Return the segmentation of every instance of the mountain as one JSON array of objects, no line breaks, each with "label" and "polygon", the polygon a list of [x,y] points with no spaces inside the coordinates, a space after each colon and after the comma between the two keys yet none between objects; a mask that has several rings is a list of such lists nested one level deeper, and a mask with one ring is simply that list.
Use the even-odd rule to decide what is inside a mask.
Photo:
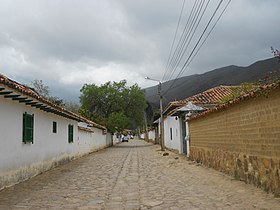
[{"label": "mountain", "polygon": [[[258,61],[246,67],[241,67],[232,65],[220,68],[201,74],[196,74],[179,78],[174,84],[172,88],[170,87],[174,80],[167,81],[162,83],[163,103],[164,106],[168,104],[171,101],[180,100],[220,85],[238,85],[245,82],[254,82],[258,81],[262,79],[267,75],[271,77],[280,76],[280,64],[278,58],[272,58],[264,60]],[[144,89],[146,98],[150,105],[152,110],[159,108],[158,86],[155,86]]]}]

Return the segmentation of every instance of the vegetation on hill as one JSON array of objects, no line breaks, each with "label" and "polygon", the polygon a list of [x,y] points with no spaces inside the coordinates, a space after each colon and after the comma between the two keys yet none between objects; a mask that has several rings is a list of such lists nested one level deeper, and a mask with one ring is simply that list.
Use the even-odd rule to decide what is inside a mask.
[{"label": "vegetation on hill", "polygon": [[[239,85],[243,83],[250,82],[259,82],[260,80],[264,80],[268,78],[280,76],[280,66],[277,57],[256,62],[253,64],[246,67],[230,66],[224,67],[207,72],[203,74],[197,74],[183,77],[178,79],[173,87],[170,90],[169,88],[173,81],[162,82],[162,89],[164,102],[164,106],[168,104],[170,101],[177,100],[181,100],[204,91],[211,88],[221,85]],[[154,86],[144,89],[146,98],[153,110],[159,109],[158,87]]]}]

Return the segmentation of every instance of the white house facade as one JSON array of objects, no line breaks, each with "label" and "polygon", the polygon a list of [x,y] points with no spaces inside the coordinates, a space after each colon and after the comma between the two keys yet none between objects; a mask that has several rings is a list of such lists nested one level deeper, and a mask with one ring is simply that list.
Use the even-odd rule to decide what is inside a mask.
[{"label": "white house facade", "polygon": [[148,132],[148,139],[154,142],[155,142],[156,138],[156,136],[155,129],[150,129]]},{"label": "white house facade", "polygon": [[111,145],[110,134],[106,134],[106,128],[51,103],[39,95],[34,90],[13,81],[0,74],[0,140],[1,144],[0,151],[0,189],[25,180],[29,178],[52,168],[58,165],[97,150],[107,147]]},{"label": "white house facade", "polygon": [[181,131],[181,135],[179,140],[181,143],[181,149],[182,149],[180,154],[186,154],[188,157],[190,153],[190,137],[189,126],[188,122],[189,118],[190,117],[204,111],[204,108],[192,104],[192,102],[187,102],[187,104],[186,105],[175,110],[174,111],[172,115],[174,118],[174,116],[179,117],[181,125],[180,127]]},{"label": "white house facade", "polygon": [[166,148],[169,149],[174,150],[180,154],[182,153],[181,135],[181,129],[182,123],[180,119],[176,115],[176,117],[168,115],[164,120],[164,143]]},{"label": "white house facade", "polygon": [[165,147],[176,151],[180,154],[184,154],[189,155],[189,150],[191,142],[191,135],[189,132],[188,119],[191,115],[195,115],[206,110],[215,108],[217,105],[221,103],[224,97],[232,95],[234,91],[240,87],[238,86],[217,86],[219,87],[212,88],[203,92],[187,98],[183,100],[170,102],[166,108],[165,108],[163,113],[165,117],[164,122],[164,137]]}]

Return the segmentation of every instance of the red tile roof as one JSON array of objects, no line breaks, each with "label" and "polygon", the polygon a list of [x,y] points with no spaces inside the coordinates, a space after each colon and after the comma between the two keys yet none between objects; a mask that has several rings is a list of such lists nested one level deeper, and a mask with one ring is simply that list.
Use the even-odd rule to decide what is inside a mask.
[{"label": "red tile roof", "polygon": [[[20,94],[22,94],[42,103],[46,105],[39,107],[40,109],[45,110],[49,110],[54,113],[62,116],[68,118],[84,122],[91,124],[95,127],[103,129],[106,129],[106,127],[100,125],[81,116],[77,114],[67,110],[66,109],[51,102],[50,101],[39,94],[33,89],[27,86],[18,83],[1,74],[0,75],[0,85],[4,85],[4,90],[6,86],[7,87],[18,92]],[[1,93],[1,88],[0,91]]]},{"label": "red tile roof", "polygon": [[232,95],[234,90],[240,88],[240,86],[220,86],[209,89],[203,92],[187,98],[181,101],[183,101],[186,103],[189,101],[196,105],[200,105],[207,108],[207,106],[212,106],[212,107],[217,105],[220,104],[225,97]]},{"label": "red tile roof", "polygon": [[232,100],[218,106],[213,109],[210,109],[205,112],[202,113],[192,117],[191,118],[190,120],[192,120],[200,118],[209,114],[212,113],[222,110],[227,109],[227,108],[242,102],[243,101],[248,100],[248,99],[257,97],[268,94],[271,90],[280,88],[280,81],[278,81],[271,84],[255,87],[254,89]]},{"label": "red tile roof", "polygon": [[212,108],[220,104],[225,97],[228,96],[232,95],[234,90],[240,88],[240,86],[219,86],[207,90],[203,92],[179,101],[174,101],[169,103],[165,108],[163,114],[168,113],[168,115],[172,115],[173,114],[180,108],[184,106],[189,102],[191,102],[195,105],[202,107],[206,109]]}]

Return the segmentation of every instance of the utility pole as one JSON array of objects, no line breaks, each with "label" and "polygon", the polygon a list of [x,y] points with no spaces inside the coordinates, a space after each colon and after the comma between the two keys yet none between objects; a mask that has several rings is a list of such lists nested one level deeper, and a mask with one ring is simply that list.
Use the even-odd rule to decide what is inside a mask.
[{"label": "utility pole", "polygon": [[164,141],[164,126],[163,111],[163,100],[162,93],[161,84],[162,84],[159,80],[159,89],[160,105],[160,122],[161,140],[160,144],[161,142],[161,150],[163,151],[165,150]]},{"label": "utility pole", "polygon": [[145,128],[144,127],[145,131],[145,139],[148,143],[149,141],[149,137],[147,125],[147,116],[145,111],[143,112],[144,116],[144,120]]},{"label": "utility pole", "polygon": [[164,127],[163,110],[163,105],[162,88],[162,84],[160,80],[152,79],[148,77],[145,77],[145,79],[159,82],[158,91],[158,92],[160,99],[160,140],[161,150],[164,151],[165,151],[164,138]]}]

